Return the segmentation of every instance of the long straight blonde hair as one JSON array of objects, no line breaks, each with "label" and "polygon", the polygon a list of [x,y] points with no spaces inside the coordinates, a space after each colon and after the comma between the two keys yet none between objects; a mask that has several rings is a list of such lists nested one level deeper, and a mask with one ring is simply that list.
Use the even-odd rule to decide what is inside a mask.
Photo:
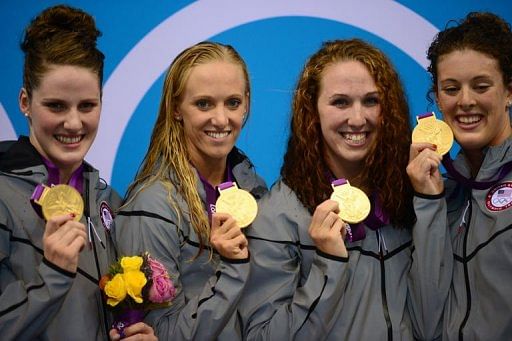
[{"label": "long straight blonde hair", "polygon": [[195,258],[201,254],[210,235],[210,229],[207,215],[196,187],[198,178],[190,162],[190,157],[185,140],[183,122],[176,120],[174,115],[178,107],[192,68],[196,66],[216,61],[225,61],[240,65],[243,71],[246,85],[246,92],[249,98],[250,92],[249,76],[245,62],[234,48],[228,45],[210,42],[201,42],[183,51],[174,59],[167,72],[164,83],[158,116],[152,134],[149,148],[135,179],[128,189],[128,196],[132,198],[138,193],[130,194],[134,188],[141,185],[137,192],[156,181],[161,181],[168,191],[168,200],[180,219],[183,215],[172,193],[177,192],[182,196],[188,207],[191,224],[199,239],[199,250]]}]

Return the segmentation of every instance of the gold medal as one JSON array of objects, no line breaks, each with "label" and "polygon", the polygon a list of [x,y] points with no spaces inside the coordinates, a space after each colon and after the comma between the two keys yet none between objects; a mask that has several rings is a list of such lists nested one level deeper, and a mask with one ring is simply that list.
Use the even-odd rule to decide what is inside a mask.
[{"label": "gold medal", "polygon": [[239,189],[236,182],[228,182],[219,185],[219,189],[220,195],[216,202],[216,212],[221,213],[228,213],[235,219],[240,228],[246,227],[252,223],[256,216],[258,210],[257,203],[253,196],[248,192],[242,189]]},{"label": "gold medal", "polygon": [[39,198],[34,198],[34,202],[38,204],[42,207],[42,212],[45,219],[48,220],[54,216],[70,214],[75,214],[74,221],[79,221],[83,215],[84,205],[81,195],[76,189],[71,186],[63,184],[60,184],[50,187],[42,185],[42,191],[39,196]]},{"label": "gold medal", "polygon": [[340,218],[345,222],[351,224],[355,224],[364,220],[370,212],[371,205],[368,197],[363,191],[356,187],[351,186],[347,179],[339,179],[332,182],[333,192],[330,199],[338,202],[340,211],[339,214]]},{"label": "gold medal", "polygon": [[435,114],[433,112],[417,116],[418,123],[412,133],[412,142],[417,143],[426,142],[434,144],[437,146],[436,152],[441,155],[446,154],[450,149],[453,143],[453,133],[449,126],[443,121],[436,118]]}]

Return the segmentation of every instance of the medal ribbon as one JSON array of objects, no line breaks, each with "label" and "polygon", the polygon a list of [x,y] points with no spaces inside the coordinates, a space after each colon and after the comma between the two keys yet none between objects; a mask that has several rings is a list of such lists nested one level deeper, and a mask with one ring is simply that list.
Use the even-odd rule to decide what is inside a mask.
[{"label": "medal ribbon", "polygon": [[421,114],[417,116],[417,118],[418,120],[429,117],[433,116],[433,112],[426,112],[428,113]]},{"label": "medal ribbon", "polygon": [[[59,168],[49,160],[41,156],[42,159],[48,172],[47,185],[51,187],[51,186],[60,184]],[[84,167],[83,162],[72,174],[68,184],[77,190],[81,194],[83,194],[83,171]],[[42,184],[38,184],[35,188],[31,196],[30,201],[32,206],[38,215],[43,218],[41,206],[35,203],[35,200],[38,200],[41,196],[44,190],[44,186]]]},{"label": "medal ribbon", "polygon": [[[384,211],[381,203],[376,192],[374,192],[369,199],[370,199],[371,207],[370,212],[368,216],[363,222],[355,224],[348,224],[347,233],[346,239],[350,242],[355,242],[361,240],[363,240],[366,236],[364,225],[368,226],[371,230],[377,230],[386,225],[390,222],[388,214]],[[331,184],[334,186],[339,186],[347,183],[346,179],[343,178],[332,181]]]},{"label": "medal ribbon", "polygon": [[[216,201],[220,194],[202,175],[198,172],[199,176],[204,188],[206,195],[207,212],[210,224],[211,222],[212,214],[215,213],[215,205]],[[232,181],[233,177],[232,170],[228,164],[226,170],[227,176],[227,181],[223,183],[218,186],[219,188],[224,189],[233,186]],[[226,188],[221,188],[221,186],[228,183],[232,186],[224,187]]]},{"label": "medal ribbon", "polygon": [[[60,179],[59,171],[58,167],[51,162],[52,161],[45,159],[47,158],[42,157],[44,163],[48,171],[48,178],[47,183],[49,186],[61,184]],[[83,192],[83,170],[84,166],[83,162],[72,174],[68,183],[68,185],[74,187],[81,195]]]},{"label": "medal ribbon", "polygon": [[453,164],[453,161],[448,153],[443,156],[442,163],[445,168],[449,174],[453,177],[456,182],[467,188],[479,190],[483,190],[488,189],[503,179],[506,175],[512,171],[512,161],[508,162],[501,167],[491,178],[497,177],[495,180],[487,181],[476,181],[472,179],[466,177],[456,170]]},{"label": "medal ribbon", "polygon": [[365,225],[372,230],[376,231],[385,225],[389,224],[389,217],[383,209],[380,201],[376,192],[374,192],[370,198],[371,208],[370,212],[368,216],[362,223],[354,224],[350,225],[352,232],[352,238],[347,240],[350,242],[354,242],[362,240],[366,237],[366,233],[364,228],[364,224]]}]

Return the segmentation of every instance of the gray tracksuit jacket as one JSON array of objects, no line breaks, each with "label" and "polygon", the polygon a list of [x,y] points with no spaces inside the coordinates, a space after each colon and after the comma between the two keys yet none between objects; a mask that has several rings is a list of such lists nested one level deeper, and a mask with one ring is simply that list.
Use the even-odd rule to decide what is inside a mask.
[{"label": "gray tracksuit jacket", "polygon": [[249,340],[411,340],[412,332],[407,305],[407,273],[410,266],[411,236],[409,231],[396,229],[387,225],[376,231],[366,228],[366,239],[347,244],[349,258],[336,257],[318,251],[307,233],[312,216],[286,184],[279,180],[259,203],[259,215],[247,232],[251,255],[251,274],[240,305],[246,335]]},{"label": "gray tracksuit jacket", "polygon": [[[457,184],[453,179],[449,178],[445,181],[445,193],[438,196],[417,195],[414,200],[415,209],[418,220],[413,232],[414,246],[410,289],[414,297],[415,323],[419,338],[428,340],[442,337],[443,340],[512,340],[512,172],[508,172],[505,177],[488,188],[480,190],[468,188]],[[512,137],[501,145],[488,148],[482,165],[475,179],[477,181],[488,181],[496,179],[503,165],[512,161]],[[454,162],[454,167],[468,179],[470,171],[462,151]]]},{"label": "gray tracksuit jacket", "polygon": [[87,247],[80,253],[78,273],[74,274],[68,272],[51,263],[43,257],[43,248],[42,239],[45,228],[45,221],[37,215],[30,203],[30,198],[37,184],[45,183],[48,174],[40,156],[26,137],[22,137],[16,142],[0,142],[0,336],[2,340],[105,340],[108,336],[109,325],[98,286],[99,277],[107,271],[110,264],[114,259],[113,248],[107,231],[101,221],[99,209],[102,202],[108,203],[109,207],[116,208],[120,203],[120,198],[112,189],[99,179],[98,172],[86,163],[84,171],[84,192],[85,214],[81,221],[87,226],[86,217],[90,217],[105,247],[101,246],[97,237],[93,235],[91,248]]},{"label": "gray tracksuit jacket", "polygon": [[[127,200],[127,205],[123,207],[116,218],[116,239],[121,255],[131,255],[147,251],[155,258],[165,265],[177,289],[177,295],[170,307],[151,311],[144,320],[152,326],[159,337],[164,340],[235,340],[241,337],[240,324],[235,310],[249,273],[249,260],[231,260],[222,258],[215,253],[212,260],[208,261],[209,253],[206,248],[198,258],[192,259],[197,255],[199,245],[198,238],[191,225],[187,206],[182,197],[174,192],[170,194],[177,200],[182,215],[180,219],[168,200],[168,189],[160,182],[156,182],[137,193],[135,197]],[[252,165],[235,147],[228,157],[228,163],[232,168],[233,175],[238,187],[250,191],[257,199],[267,191],[264,181],[257,176]],[[206,195],[202,183],[198,179],[197,188],[206,208]]]}]

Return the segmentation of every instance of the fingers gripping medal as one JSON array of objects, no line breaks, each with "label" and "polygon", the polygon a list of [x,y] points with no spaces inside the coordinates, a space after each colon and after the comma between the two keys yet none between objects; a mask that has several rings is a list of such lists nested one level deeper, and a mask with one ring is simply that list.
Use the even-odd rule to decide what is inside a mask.
[{"label": "fingers gripping medal", "polygon": [[76,189],[71,186],[63,184],[60,184],[50,187],[43,185],[38,185],[32,196],[34,202],[42,207],[42,212],[45,219],[48,220],[55,216],[75,213],[74,221],[79,221],[83,215],[84,205],[81,195]]},{"label": "fingers gripping medal", "polygon": [[371,205],[368,197],[363,191],[356,187],[351,186],[348,180],[342,178],[332,182],[333,192],[330,199],[338,202],[340,212],[338,214],[343,221],[350,224],[355,224],[364,220],[370,212]]},{"label": "fingers gripping medal", "polygon": [[242,189],[239,189],[236,182],[226,182],[219,185],[218,187],[220,195],[216,202],[216,212],[221,213],[229,213],[236,221],[240,228],[246,227],[252,223],[256,216],[258,210],[257,203],[253,196],[248,192]]},{"label": "fingers gripping medal", "polygon": [[412,142],[415,143],[426,142],[434,144],[437,146],[436,152],[441,155],[446,154],[450,149],[453,143],[453,133],[449,126],[444,121],[437,119],[434,112],[424,114],[416,116],[418,123],[412,133]]}]

